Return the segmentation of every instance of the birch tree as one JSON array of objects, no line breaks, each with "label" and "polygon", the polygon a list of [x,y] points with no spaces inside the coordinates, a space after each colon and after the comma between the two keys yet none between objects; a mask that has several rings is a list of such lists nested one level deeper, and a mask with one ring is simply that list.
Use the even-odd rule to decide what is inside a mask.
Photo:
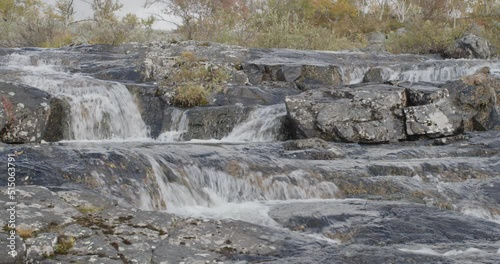
[{"label": "birch tree", "polygon": [[407,19],[408,15],[410,11],[413,7],[413,5],[410,0],[392,0],[391,2],[393,6],[393,10],[395,13],[397,17],[399,22],[404,23]]},{"label": "birch tree", "polygon": [[58,19],[66,26],[68,26],[72,21],[73,23],[75,11],[74,10],[74,0],[57,0],[55,4],[55,11],[57,14]]}]

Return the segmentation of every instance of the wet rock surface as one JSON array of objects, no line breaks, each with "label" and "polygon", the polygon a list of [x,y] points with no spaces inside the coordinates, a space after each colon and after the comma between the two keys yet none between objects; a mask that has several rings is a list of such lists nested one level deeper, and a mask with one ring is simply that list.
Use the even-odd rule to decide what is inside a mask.
[{"label": "wet rock surface", "polygon": [[[500,85],[485,69],[471,75],[483,66],[498,67],[498,61],[464,60],[439,60],[425,56],[380,54],[360,52],[329,52],[242,48],[210,43],[183,42],[122,45],[118,47],[84,46],[61,49],[56,53],[43,49],[0,50],[0,79],[51,85],[65,83],[82,89],[69,96],[46,95],[50,111],[43,139],[54,143],[0,144],[0,156],[14,155],[16,170],[17,228],[16,232],[17,260],[0,254],[0,263],[373,263],[500,263],[500,177],[500,140],[498,116]],[[186,109],[172,107],[166,94],[161,93],[162,80],[169,77],[173,61],[184,52],[191,52],[202,61],[227,69],[231,77],[221,90],[211,96],[209,106]],[[105,141],[56,142],[74,137],[75,106],[82,105],[78,118],[90,118],[94,110],[105,109],[103,116],[88,127],[94,131],[105,131]],[[142,124],[140,118],[124,122],[128,126],[117,126],[109,113],[122,112],[135,106],[152,139],[138,142],[125,138],[113,138],[113,134]],[[0,196],[2,202],[0,246],[6,249],[10,228],[6,227],[8,199],[5,187]],[[106,98],[116,97],[121,105],[131,95],[130,103],[118,111],[105,108],[111,104],[98,93],[86,94],[86,90],[111,91]],[[29,74],[35,68],[48,70],[42,76],[45,83]],[[195,142],[166,143],[152,140],[158,138]],[[0,176],[0,185],[7,186],[9,178]],[[7,167],[5,158],[0,163]]]},{"label": "wet rock surface", "polygon": [[[305,263],[323,262],[334,263],[357,263],[369,260],[373,263],[399,262],[454,263],[495,263],[500,257],[497,253],[500,228],[498,210],[500,204],[499,157],[500,145],[498,132],[469,134],[444,146],[434,146],[432,141],[409,142],[378,146],[334,143],[310,139],[280,143],[249,145],[198,144],[165,145],[138,143],[81,145],[77,144],[58,144],[4,148],[2,155],[16,152],[18,221],[23,227],[34,229],[30,238],[17,238],[22,257],[44,263],[95,261],[106,263],[160,263],[164,261],[194,263],[209,261],[229,263]],[[283,200],[278,202],[262,202],[262,206],[269,208],[269,217],[234,220],[216,220],[204,217],[188,217],[150,210],[167,209],[179,198],[213,202],[204,189],[209,186],[219,195],[233,202],[266,199]],[[309,150],[330,152],[336,159],[309,158],[291,153]],[[284,198],[335,198],[339,200],[320,200],[288,201]],[[223,186],[241,186],[238,193]],[[191,193],[191,198],[176,191],[185,189]],[[258,182],[271,184],[262,190]],[[162,188],[168,188],[172,193],[162,194]],[[0,197],[6,203],[7,194]]]},{"label": "wet rock surface", "polygon": [[45,132],[51,111],[51,96],[47,93],[35,88],[31,87],[0,82],[0,92],[2,104],[0,111],[0,123],[1,127],[0,136],[1,141],[7,143],[20,143],[39,142],[42,140],[42,136]]}]

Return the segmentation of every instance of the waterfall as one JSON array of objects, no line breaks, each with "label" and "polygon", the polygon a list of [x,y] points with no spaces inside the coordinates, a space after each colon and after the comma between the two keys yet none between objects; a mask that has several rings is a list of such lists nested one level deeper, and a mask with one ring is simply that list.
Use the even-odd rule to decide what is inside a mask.
[{"label": "waterfall", "polygon": [[60,66],[49,64],[27,55],[12,54],[7,56],[7,60],[0,63],[0,69],[3,73],[1,79],[8,82],[14,82],[35,87],[45,91],[57,97],[65,99],[70,104],[71,122],[70,140],[92,140],[115,139],[132,139],[147,138],[149,133],[147,128],[131,95],[125,86],[119,83],[100,80],[78,74],[71,74],[63,71]]},{"label": "waterfall", "polygon": [[[401,71],[398,78],[400,81],[419,82],[444,82],[458,79],[464,76],[474,74],[478,70],[484,67],[496,68],[500,68],[500,63],[471,60],[457,60],[453,61],[448,61],[440,62],[440,64],[434,63],[431,65],[419,68],[415,66]],[[451,65],[447,64],[451,62]]]},{"label": "waterfall", "polygon": [[[204,217],[230,217],[236,219],[247,220],[260,224],[268,224],[272,222],[265,212],[267,207],[257,202],[262,201],[285,200],[295,199],[334,198],[338,191],[337,186],[331,182],[322,181],[308,172],[300,169],[291,171],[287,173],[282,172],[268,175],[262,172],[250,170],[247,164],[240,162],[232,165],[241,167],[245,176],[232,175],[227,171],[205,166],[185,160],[180,153],[174,157],[176,161],[171,161],[171,157],[163,157],[161,153],[156,153],[148,149],[134,149],[135,155],[142,155],[148,160],[152,175],[148,176],[148,181],[136,183],[140,185],[137,189],[145,190],[142,194],[135,198],[135,203],[146,210],[161,210],[165,209],[170,212],[188,215],[198,214]],[[248,211],[248,206],[259,211]],[[148,195],[144,195],[145,191]]]},{"label": "waterfall", "polygon": [[245,141],[252,142],[267,142],[276,141],[282,124],[282,119],[286,114],[286,108],[284,104],[277,104],[279,105],[274,105],[257,108],[258,109],[252,111],[247,119],[233,129],[231,133],[222,139],[222,141],[235,142],[241,142]]},{"label": "waterfall", "polygon": [[[382,79],[385,81],[398,81],[421,82],[445,82],[451,80],[456,80],[464,76],[474,74],[475,72],[483,67],[490,67],[494,74],[500,67],[500,62],[490,62],[482,60],[469,60],[461,59],[459,60],[429,61],[413,65],[397,64],[393,65],[377,66],[377,68],[381,68]],[[364,77],[371,67],[365,66],[342,66],[341,68],[343,84],[357,84],[362,82]]]},{"label": "waterfall", "polygon": [[163,133],[157,138],[158,141],[165,142],[177,142],[182,140],[182,135],[186,132],[188,131],[188,124],[187,111],[185,111],[175,108],[171,114],[171,125],[172,123],[170,130]]},{"label": "waterfall", "polygon": [[[276,104],[278,105],[262,106],[252,110],[247,118],[235,127],[232,130],[228,135],[219,140],[215,139],[207,140],[212,143],[219,142],[270,142],[278,140],[279,133],[282,126],[282,119],[286,114],[286,109],[285,104]],[[171,125],[170,130],[163,133],[157,138],[158,141],[167,142],[178,142],[183,140],[182,135],[188,131],[188,125],[189,121],[188,116],[188,110],[184,110],[174,109],[171,114]],[[202,142],[205,140],[199,140],[195,139],[196,142]]]}]

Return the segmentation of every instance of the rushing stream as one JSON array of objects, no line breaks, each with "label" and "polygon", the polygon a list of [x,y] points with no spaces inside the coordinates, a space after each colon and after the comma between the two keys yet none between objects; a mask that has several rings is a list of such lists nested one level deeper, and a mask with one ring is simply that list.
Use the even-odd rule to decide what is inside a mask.
[{"label": "rushing stream", "polygon": [[[475,222],[469,219],[480,219],[486,238],[494,237],[492,225],[499,223],[497,190],[500,186],[497,173],[500,169],[496,132],[471,135],[464,143],[452,141],[437,147],[434,141],[404,142],[382,145],[347,144],[306,142],[305,147],[292,141],[280,142],[287,113],[284,103],[265,105],[230,105],[214,115],[220,118],[235,110],[242,110],[236,124],[216,123],[228,129],[215,138],[186,137],[193,127],[200,126],[198,109],[185,109],[168,106],[168,112],[162,108],[160,133],[155,134],[144,115],[145,108],[137,97],[147,93],[136,93],[123,80],[103,80],[83,70],[84,63],[70,60],[76,54],[50,50],[36,51],[24,50],[0,57],[0,81],[16,83],[36,87],[69,104],[70,128],[69,137],[59,142],[36,144],[15,148],[21,157],[18,164],[19,176],[28,185],[48,186],[52,190],[73,190],[79,184],[116,202],[115,206],[134,207],[149,212],[166,212],[189,218],[240,220],[275,230],[296,232],[330,245],[357,243],[374,247],[383,239],[399,253],[438,257],[461,258],[480,256],[486,260],[500,254],[498,241],[455,242],[456,235],[439,234],[430,243],[426,233],[433,235],[441,229],[452,229],[462,223],[473,223],[463,229],[474,233]],[[408,82],[447,82],[475,72],[482,67],[489,66],[495,76],[500,68],[498,61],[470,60],[429,60],[416,63],[383,63],[379,65],[383,81]],[[359,84],[371,68],[360,62],[351,64],[344,61],[340,66],[343,84]],[[422,235],[415,227],[426,220],[433,229]],[[442,217],[452,224],[442,227],[434,227]],[[290,63],[289,59],[277,60],[279,65]],[[395,230],[382,230],[386,226]]]}]

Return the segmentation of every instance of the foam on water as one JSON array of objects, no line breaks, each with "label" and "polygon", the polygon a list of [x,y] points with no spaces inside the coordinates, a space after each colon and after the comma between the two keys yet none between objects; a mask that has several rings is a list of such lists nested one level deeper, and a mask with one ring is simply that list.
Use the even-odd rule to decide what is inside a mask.
[{"label": "foam on water", "polygon": [[2,68],[5,72],[1,78],[5,81],[14,82],[36,87],[64,100],[70,104],[71,123],[70,140],[136,139],[149,137],[149,132],[131,95],[125,86],[119,83],[99,80],[86,76],[64,72],[57,66],[40,62],[27,55],[11,54],[3,64]]},{"label": "foam on water", "polygon": [[[226,219],[239,220],[248,222],[259,225],[271,227],[280,227],[280,225],[273,220],[269,215],[269,207],[259,202],[228,203],[223,201],[221,201],[212,207],[195,206],[183,207],[177,207],[173,206],[168,209],[168,212],[181,216],[208,219],[218,219],[216,220]],[[216,199],[216,195],[211,199]]]},{"label": "foam on water", "polygon": [[435,250],[425,247],[423,247],[419,249],[409,249],[401,248],[399,249],[400,251],[412,253],[426,255],[441,256],[448,257],[467,256],[488,255],[492,253],[489,253],[489,252],[475,248],[472,247],[465,250],[457,250],[455,249],[444,252],[445,253],[440,253]]}]

